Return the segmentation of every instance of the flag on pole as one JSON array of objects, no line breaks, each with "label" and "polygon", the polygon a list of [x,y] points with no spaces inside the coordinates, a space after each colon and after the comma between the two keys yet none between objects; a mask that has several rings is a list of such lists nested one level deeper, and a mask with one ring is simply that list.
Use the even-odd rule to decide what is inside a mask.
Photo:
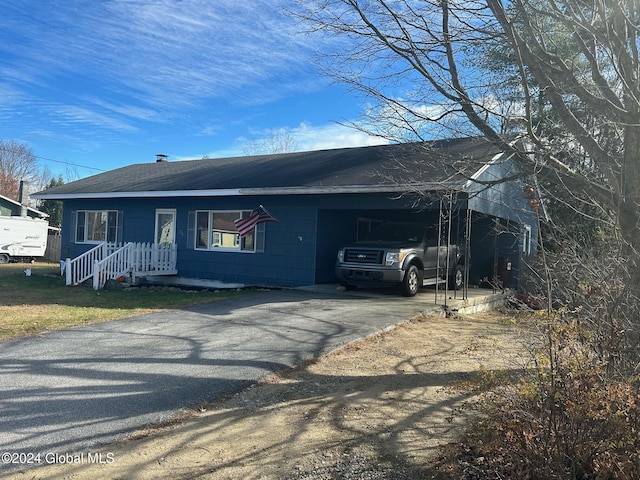
[{"label": "flag on pole", "polygon": [[234,223],[241,237],[243,237],[252,232],[254,227],[259,223],[270,222],[276,222],[280,221],[274,217],[261,205],[255,209],[246,217],[240,218],[234,221]]}]

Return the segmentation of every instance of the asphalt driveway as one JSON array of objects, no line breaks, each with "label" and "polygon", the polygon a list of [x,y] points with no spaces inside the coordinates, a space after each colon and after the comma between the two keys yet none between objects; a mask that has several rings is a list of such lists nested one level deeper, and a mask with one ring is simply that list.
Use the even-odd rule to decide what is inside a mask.
[{"label": "asphalt driveway", "polygon": [[[0,453],[89,453],[99,445],[116,440],[137,429],[168,420],[183,409],[239,391],[272,372],[294,365],[305,359],[323,354],[349,342],[402,322],[424,310],[425,301],[385,295],[351,295],[293,290],[259,292],[184,309],[174,310],[50,333],[42,336],[3,342],[0,348]],[[5,471],[12,466],[0,465]]]}]

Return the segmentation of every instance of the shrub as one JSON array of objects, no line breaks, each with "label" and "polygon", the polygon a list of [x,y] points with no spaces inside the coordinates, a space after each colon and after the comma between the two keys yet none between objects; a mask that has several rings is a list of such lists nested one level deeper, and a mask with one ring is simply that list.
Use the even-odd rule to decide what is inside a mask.
[{"label": "shrub", "polygon": [[468,434],[467,445],[474,445],[475,456],[484,460],[475,464],[473,476],[483,478],[640,479],[640,377],[631,375],[626,380],[614,379],[607,373],[607,366],[596,352],[593,333],[578,322],[546,317],[539,329],[539,342],[531,348],[531,365],[517,381],[502,385],[483,395],[478,404],[483,415]]}]

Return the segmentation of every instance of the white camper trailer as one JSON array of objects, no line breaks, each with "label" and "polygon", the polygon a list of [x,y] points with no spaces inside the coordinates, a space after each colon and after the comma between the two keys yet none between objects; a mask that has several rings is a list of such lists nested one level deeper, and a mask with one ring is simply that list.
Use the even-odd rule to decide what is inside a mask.
[{"label": "white camper trailer", "polygon": [[7,263],[12,260],[24,260],[31,261],[38,257],[44,257],[47,245],[48,227],[48,222],[44,220],[18,216],[0,216],[0,264]]}]

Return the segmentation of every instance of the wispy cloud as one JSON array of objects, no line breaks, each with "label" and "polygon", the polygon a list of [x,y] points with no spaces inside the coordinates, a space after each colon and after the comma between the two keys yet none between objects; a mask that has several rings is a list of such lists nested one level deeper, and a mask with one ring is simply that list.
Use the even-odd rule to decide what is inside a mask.
[{"label": "wispy cloud", "polygon": [[5,136],[30,143],[42,157],[73,159],[79,164],[90,162],[105,169],[140,161],[161,150],[174,159],[244,155],[247,136],[268,134],[249,129],[285,128],[294,139],[298,151],[377,144],[385,141],[328,121],[357,115],[351,107],[338,112],[347,102],[343,97],[337,101],[328,87],[330,80],[314,72],[314,54],[336,39],[305,35],[298,21],[285,12],[295,3],[290,0],[78,0],[58,2],[0,0],[3,17],[0,28],[0,128]]},{"label": "wispy cloud", "polygon": [[[293,79],[305,66],[309,52],[303,38],[298,35],[295,21],[282,13],[287,2],[283,0],[254,0],[247,2],[232,0],[187,0],[179,2],[172,0],[116,0],[108,2],[58,2],[50,4],[36,0],[26,0],[2,7],[8,10],[0,28],[4,38],[16,41],[0,47],[12,59],[11,66],[5,66],[5,78],[12,78],[51,90],[76,89],[64,91],[69,103],[83,100],[79,97],[99,83],[102,89],[122,96],[122,109],[111,111],[115,115],[136,115],[145,109],[170,109],[198,105],[207,98],[242,96],[243,101],[260,101],[269,91],[262,85],[279,78]],[[288,88],[296,88],[296,81],[288,81]],[[80,79],[83,83],[71,85],[71,79]]]},{"label": "wispy cloud", "polygon": [[313,150],[328,149],[344,147],[355,147],[387,144],[390,142],[386,139],[369,135],[354,128],[336,123],[332,123],[321,126],[313,126],[309,124],[303,123],[290,131],[296,139],[301,150]]},{"label": "wispy cloud", "polygon": [[0,107],[0,111],[9,109],[12,105],[18,104],[24,101],[25,96],[23,92],[18,88],[8,84],[0,82],[0,98],[2,98],[1,106]]},{"label": "wispy cloud", "polygon": [[136,129],[133,125],[127,122],[118,120],[112,116],[107,115],[100,113],[93,109],[70,105],[57,107],[56,111],[62,122],[73,124],[81,123],[86,124],[98,124],[108,129],[124,131],[135,131]]},{"label": "wispy cloud", "polygon": [[[352,127],[336,123],[330,123],[322,125],[313,125],[306,123],[302,123],[294,128],[283,127],[276,129],[282,134],[289,136],[295,146],[295,151],[307,151],[389,144],[389,140],[369,135]],[[251,143],[258,143],[262,140],[269,141],[269,137],[274,133],[273,128],[262,131],[255,131],[252,138],[241,137],[237,139],[235,145],[228,148],[207,152],[205,155],[211,158],[220,158],[241,156],[246,155],[246,146]],[[178,159],[197,158],[197,155],[184,155]]]}]

